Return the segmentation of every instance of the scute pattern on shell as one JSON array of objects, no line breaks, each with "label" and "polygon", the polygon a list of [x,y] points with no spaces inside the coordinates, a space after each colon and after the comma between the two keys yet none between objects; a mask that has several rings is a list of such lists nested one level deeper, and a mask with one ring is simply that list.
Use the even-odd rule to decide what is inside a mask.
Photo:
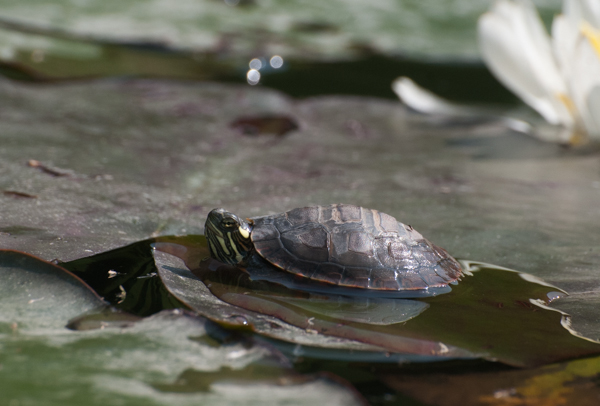
[{"label": "scute pattern on shell", "polygon": [[329,206],[317,206],[294,209],[277,215],[254,218],[254,226],[251,236],[257,253],[273,264],[287,271],[315,280],[343,286],[387,290],[408,290],[444,286],[458,279],[462,274],[460,264],[444,250],[432,244],[414,229],[399,222],[391,216],[378,211],[351,205],[338,204]]}]

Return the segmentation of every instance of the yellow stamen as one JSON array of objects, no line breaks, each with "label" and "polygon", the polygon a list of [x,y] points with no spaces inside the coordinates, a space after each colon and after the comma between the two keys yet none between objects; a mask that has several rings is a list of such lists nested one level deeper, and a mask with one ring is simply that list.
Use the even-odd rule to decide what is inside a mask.
[{"label": "yellow stamen", "polygon": [[569,139],[568,144],[573,147],[581,145],[586,144],[589,139],[587,135],[587,133],[574,130],[571,134],[570,138]]},{"label": "yellow stamen", "polygon": [[600,31],[591,26],[588,22],[585,21],[580,24],[580,31],[583,36],[589,41],[599,58],[600,58]]},{"label": "yellow stamen", "polygon": [[563,93],[557,93],[556,96],[565,106],[569,112],[572,116],[577,116],[577,109],[573,101],[567,94]]},{"label": "yellow stamen", "polygon": [[569,139],[566,143],[572,146],[575,146],[583,144],[587,141],[587,136],[585,130],[582,131],[583,125],[581,121],[581,117],[572,99],[567,94],[561,93],[557,93],[556,96],[558,100],[560,100],[567,109],[571,115],[574,118],[575,122],[571,131]]}]

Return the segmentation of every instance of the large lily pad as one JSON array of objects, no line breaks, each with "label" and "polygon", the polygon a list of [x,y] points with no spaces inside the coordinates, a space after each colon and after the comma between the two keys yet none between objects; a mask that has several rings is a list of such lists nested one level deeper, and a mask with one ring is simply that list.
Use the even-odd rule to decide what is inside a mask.
[{"label": "large lily pad", "polygon": [[[207,211],[220,205],[245,217],[274,213],[306,205],[343,202],[379,209],[414,227],[436,244],[445,248],[455,256],[489,262],[537,275],[571,293],[571,298],[558,306],[572,314],[575,328],[597,338],[598,330],[594,305],[600,296],[597,279],[600,218],[597,211],[600,183],[596,155],[565,151],[515,134],[494,123],[462,124],[448,128],[407,113],[399,103],[374,99],[323,97],[297,101],[265,89],[236,86],[148,81],[117,80],[35,87],[0,81],[3,98],[1,117],[0,184],[2,206],[0,244],[48,259],[72,260],[162,234],[201,234]],[[282,114],[295,120],[300,128],[281,137],[247,137],[230,126],[239,117]],[[35,159],[64,177],[27,163]]]},{"label": "large lily pad", "polygon": [[[367,3],[350,3],[338,0],[309,5],[301,1],[218,1],[180,1],[174,4],[164,0],[142,1],[95,1],[84,3],[68,0],[57,2],[38,0],[27,5],[6,1],[1,2],[1,16],[8,19],[88,37],[102,38],[120,42],[147,44],[156,43],[194,50],[232,51],[247,58],[280,54],[286,57],[314,58],[331,60],[355,56],[361,48],[369,48],[385,54],[409,53],[421,55],[476,56],[476,19],[489,8],[489,2],[473,2],[466,0],[392,2],[380,0]],[[73,50],[50,39],[32,37],[25,39],[13,33],[2,32],[1,39],[3,56],[22,51],[45,50],[89,57],[90,53],[84,46]],[[538,1],[544,14],[551,16],[560,7],[557,0]],[[227,4],[239,4],[233,8]]]},{"label": "large lily pad", "polygon": [[[528,275],[476,262],[461,261],[466,275],[450,292],[436,296],[411,299],[375,299],[375,306],[366,306],[372,298],[352,297],[340,297],[334,292],[313,294],[285,288],[275,276],[272,283],[264,279],[256,280],[241,269],[221,264],[208,258],[209,252],[205,241],[191,241],[185,237],[175,242],[154,244],[157,250],[174,254],[186,263],[189,269],[186,273],[177,262],[159,252],[154,253],[160,276],[171,293],[199,313],[221,323],[247,326],[260,333],[290,342],[318,346],[332,346],[329,337],[340,337],[345,344],[352,340],[381,347],[388,351],[428,356],[437,355],[440,359],[480,357],[518,366],[535,366],[600,352],[600,345],[581,338],[571,330],[569,316],[546,306],[555,298],[565,296],[563,292]],[[395,311],[398,316],[411,312],[410,316],[381,323],[380,308],[395,302]],[[412,310],[418,304],[426,305],[416,313]],[[275,275],[284,271],[273,269]]]}]

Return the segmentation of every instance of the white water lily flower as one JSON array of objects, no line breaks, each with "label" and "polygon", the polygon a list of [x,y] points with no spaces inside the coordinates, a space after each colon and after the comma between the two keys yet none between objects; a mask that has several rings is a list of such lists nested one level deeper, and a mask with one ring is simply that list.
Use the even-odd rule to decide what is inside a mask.
[{"label": "white water lily flower", "polygon": [[567,130],[558,142],[574,142],[583,137],[600,141],[600,0],[563,0],[563,14],[555,18],[552,28],[552,39],[547,33],[535,8],[530,0],[498,0],[489,12],[481,17],[478,24],[479,41],[483,57],[489,68],[502,83],[543,116],[549,123],[564,126]]}]

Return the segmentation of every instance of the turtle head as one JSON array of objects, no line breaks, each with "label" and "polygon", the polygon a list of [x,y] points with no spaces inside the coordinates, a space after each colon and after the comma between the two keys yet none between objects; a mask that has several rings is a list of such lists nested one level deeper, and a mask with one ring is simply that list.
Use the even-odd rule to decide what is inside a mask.
[{"label": "turtle head", "polygon": [[224,263],[235,265],[245,260],[252,253],[253,245],[250,236],[252,229],[251,225],[234,214],[220,208],[211,211],[208,215],[205,225],[205,234],[209,247],[212,258]]}]

